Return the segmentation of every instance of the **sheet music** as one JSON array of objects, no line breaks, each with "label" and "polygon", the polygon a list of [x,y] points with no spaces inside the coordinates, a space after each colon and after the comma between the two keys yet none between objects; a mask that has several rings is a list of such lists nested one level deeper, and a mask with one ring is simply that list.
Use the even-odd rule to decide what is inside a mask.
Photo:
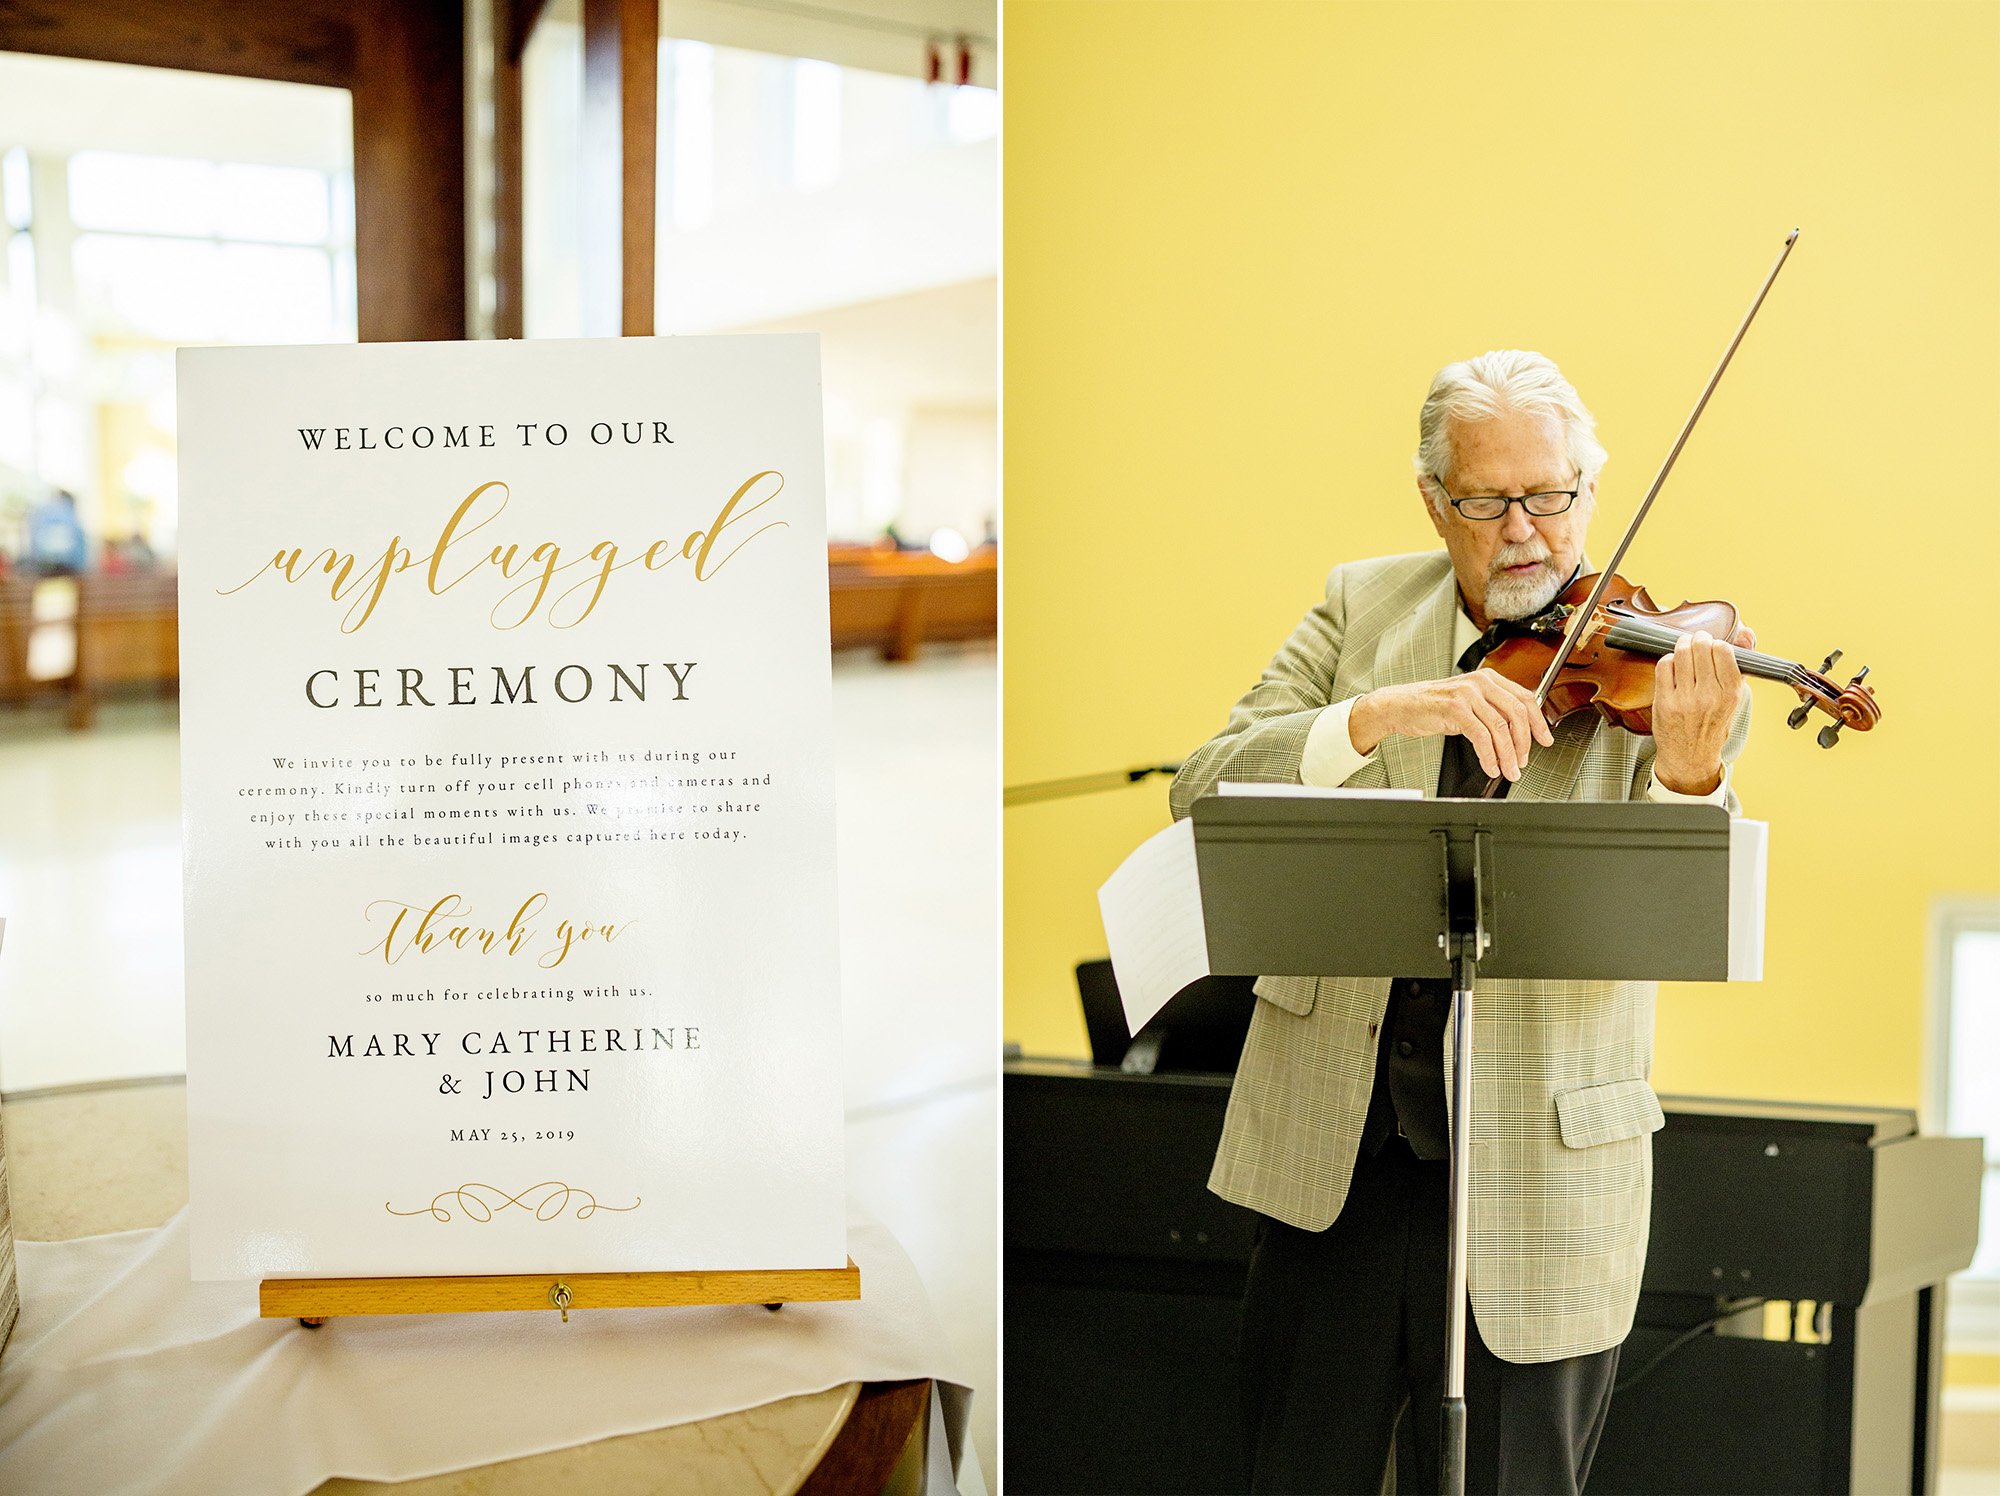
[{"label": "sheet music", "polygon": [[1730,875],[1728,981],[1761,981],[1763,977],[1768,831],[1768,823],[1736,818],[1730,824]]},{"label": "sheet music", "polygon": [[1130,854],[1099,890],[1100,909],[1116,980],[1130,1031],[1135,1034],[1180,990],[1211,973],[1199,887],[1192,821],[1184,818],[1148,839]]},{"label": "sheet music", "polygon": [[1387,800],[1419,800],[1425,797],[1415,789],[1328,787],[1300,784],[1242,781],[1219,781],[1215,793],[1226,796],[1255,796],[1265,798],[1332,798]]}]

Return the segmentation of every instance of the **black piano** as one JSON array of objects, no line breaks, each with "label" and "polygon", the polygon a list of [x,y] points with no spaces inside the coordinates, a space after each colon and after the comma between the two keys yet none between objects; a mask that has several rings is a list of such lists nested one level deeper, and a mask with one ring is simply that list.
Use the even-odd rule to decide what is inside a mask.
[{"label": "black piano", "polygon": [[[1977,1237],[1982,1141],[1919,1136],[1908,1110],[1663,1097],[1668,1124],[1656,1137],[1652,1235],[1636,1325],[1621,1354],[1620,1383],[1590,1480],[1591,1496],[1747,1496],[1935,1490],[1945,1278],[1969,1264]],[[1005,1465],[1009,1492],[1228,1492],[1245,1485],[1234,1338],[1254,1216],[1205,1190],[1231,1079],[1219,1074],[1135,1075],[1073,1062],[1011,1061],[1005,1074]]]}]

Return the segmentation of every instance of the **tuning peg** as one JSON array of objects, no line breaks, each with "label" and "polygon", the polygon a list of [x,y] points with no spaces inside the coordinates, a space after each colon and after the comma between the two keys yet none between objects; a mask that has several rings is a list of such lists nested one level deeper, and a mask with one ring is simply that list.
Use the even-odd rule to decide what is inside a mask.
[{"label": "tuning peg", "polygon": [[1811,711],[1811,702],[1801,702],[1786,718],[1789,728],[1798,729],[1805,726]]},{"label": "tuning peg", "polygon": [[1838,740],[1843,723],[1833,723],[1821,729],[1817,736],[1817,741],[1822,748],[1831,748]]},{"label": "tuning peg", "polygon": [[1871,667],[1863,667],[1861,671],[1856,675],[1852,679],[1849,683],[1850,687],[1856,687],[1861,686],[1868,674]]},{"label": "tuning peg", "polygon": [[1843,654],[1842,650],[1836,649],[1828,655],[1817,673],[1824,675],[1831,671]]}]

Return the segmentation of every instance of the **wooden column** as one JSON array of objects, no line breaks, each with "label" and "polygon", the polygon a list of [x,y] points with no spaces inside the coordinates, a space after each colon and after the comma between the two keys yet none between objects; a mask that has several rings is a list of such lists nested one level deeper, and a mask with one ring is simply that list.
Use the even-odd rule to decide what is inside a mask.
[{"label": "wooden column", "polygon": [[654,296],[659,16],[658,0],[584,0],[584,184],[587,221],[584,236],[584,329],[592,335],[651,335],[655,328]]},{"label": "wooden column", "polygon": [[516,340],[524,336],[525,311],[522,56],[543,7],[540,0],[475,0],[492,4],[494,141],[495,280],[494,337]]},{"label": "wooden column", "polygon": [[353,6],[358,36],[356,71],[352,79],[358,332],[361,342],[464,338],[466,334],[463,17],[459,0],[374,0],[368,7]]}]

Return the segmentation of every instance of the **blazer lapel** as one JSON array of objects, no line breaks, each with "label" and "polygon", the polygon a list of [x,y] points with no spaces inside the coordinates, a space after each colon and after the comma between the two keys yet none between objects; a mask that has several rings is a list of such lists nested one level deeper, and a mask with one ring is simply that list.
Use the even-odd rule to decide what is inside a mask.
[{"label": "blazer lapel", "polygon": [[[1443,581],[1419,596],[1407,615],[1384,632],[1379,658],[1386,662],[1381,684],[1398,685],[1442,679],[1451,674],[1455,663],[1451,648],[1458,602],[1455,574],[1447,568]],[[1418,738],[1394,733],[1384,740],[1382,748],[1390,786],[1434,796],[1444,751],[1441,737]]]}]

